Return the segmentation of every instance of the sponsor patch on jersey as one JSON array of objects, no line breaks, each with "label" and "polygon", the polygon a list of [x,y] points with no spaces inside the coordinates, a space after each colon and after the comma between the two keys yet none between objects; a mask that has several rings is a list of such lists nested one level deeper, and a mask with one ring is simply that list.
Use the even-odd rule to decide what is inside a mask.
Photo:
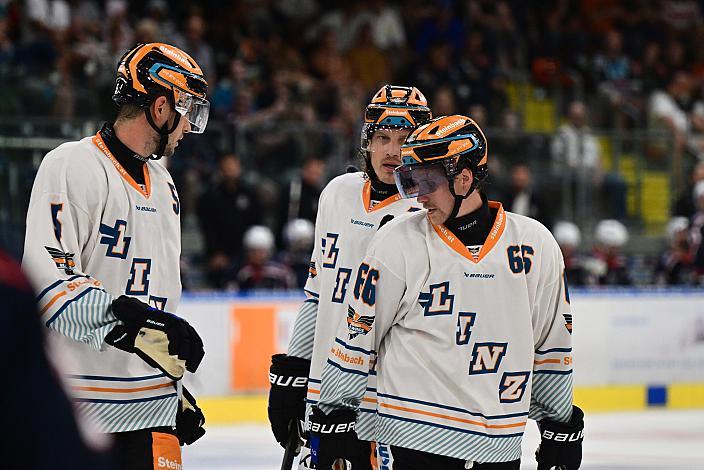
[{"label": "sponsor patch on jersey", "polygon": [[317,275],[317,271],[315,261],[310,261],[309,266],[309,271],[308,269],[309,277],[311,278],[315,278]]},{"label": "sponsor patch on jersey", "polygon": [[352,225],[356,225],[361,226],[367,228],[374,228],[375,224],[358,220],[354,219],[355,218],[350,218],[350,222]]},{"label": "sponsor patch on jersey", "polygon": [[57,269],[62,270],[68,275],[74,274],[75,263],[73,259],[75,253],[68,253],[56,248],[49,247],[45,246],[45,248],[48,252],[52,258],[56,265]]},{"label": "sponsor patch on jersey", "polygon": [[572,314],[563,314],[563,316],[565,319],[565,326],[569,333],[572,334]]},{"label": "sponsor patch on jersey", "polygon": [[472,273],[464,272],[464,274],[465,278],[474,279],[492,279],[496,276],[495,275],[491,273]]},{"label": "sponsor patch on jersey", "polygon": [[136,210],[138,211],[145,212],[156,213],[157,211],[157,209],[153,207],[145,206],[135,205]]},{"label": "sponsor patch on jersey", "polygon": [[371,329],[375,318],[371,316],[363,316],[357,313],[352,306],[348,306],[347,322],[349,337],[350,340],[361,334],[366,335]]}]

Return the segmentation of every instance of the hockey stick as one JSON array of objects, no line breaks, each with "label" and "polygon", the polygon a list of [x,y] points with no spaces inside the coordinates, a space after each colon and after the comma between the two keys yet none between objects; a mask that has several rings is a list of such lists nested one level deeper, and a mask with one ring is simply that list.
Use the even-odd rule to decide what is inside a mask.
[{"label": "hockey stick", "polygon": [[291,470],[295,457],[299,454],[302,443],[300,436],[300,425],[297,419],[291,422],[287,443],[281,466],[281,470]]}]

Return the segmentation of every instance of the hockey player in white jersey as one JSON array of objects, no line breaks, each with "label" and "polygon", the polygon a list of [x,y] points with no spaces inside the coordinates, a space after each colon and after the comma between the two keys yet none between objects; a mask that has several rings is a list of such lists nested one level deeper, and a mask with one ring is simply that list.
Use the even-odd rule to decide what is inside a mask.
[{"label": "hockey player in white jersey", "polygon": [[[291,430],[304,418],[305,402],[317,404],[322,369],[335,336],[338,323],[346,318],[348,298],[356,268],[363,257],[369,242],[380,226],[396,216],[421,208],[414,200],[401,198],[394,183],[393,169],[400,164],[400,147],[412,128],[432,117],[424,96],[417,88],[385,85],[375,95],[366,109],[360,147],[365,171],[344,174],[333,179],[321,193],[315,229],[315,244],[311,262],[309,278],[305,287],[307,299],[300,308],[295,324],[287,355],[280,354],[273,357],[270,372],[271,387],[268,410],[273,432],[278,442],[285,446]],[[369,442],[355,440],[349,460],[355,469],[361,470],[371,468],[371,450]],[[372,423],[374,391],[372,387],[369,391],[369,406],[363,406],[359,424],[360,430]],[[307,468],[308,458],[305,449],[301,459],[301,468]]]},{"label": "hockey player in white jersey", "polygon": [[357,433],[361,439],[373,439],[391,446],[383,466],[397,470],[444,469],[516,469],[520,468],[521,441],[528,417],[538,421],[542,439],[536,456],[539,469],[576,469],[580,466],[583,417],[581,410],[572,404],[571,314],[561,251],[548,230],[535,220],[504,211],[500,203],[488,201],[478,188],[487,175],[487,144],[484,134],[472,119],[459,115],[437,118],[414,130],[401,149],[403,164],[396,169],[396,180],[401,196],[416,199],[428,210],[398,217],[375,234],[364,260],[356,269],[349,287],[347,321],[341,323],[322,372],[319,401],[310,418],[311,441],[318,445],[312,452],[319,468],[327,468],[334,459],[346,456],[357,412],[363,408],[376,350],[376,425],[372,432]]},{"label": "hockey player in white jersey", "polygon": [[181,468],[180,444],[189,444],[202,435],[203,416],[192,397],[179,382],[186,370],[194,373],[204,355],[203,343],[194,329],[184,320],[165,312],[175,312],[182,295],[179,270],[180,242],[180,201],[172,179],[164,165],[153,160],[172,155],[179,141],[187,132],[203,132],[208,119],[207,85],[200,67],[185,52],[163,43],[139,44],[119,61],[113,100],[120,106],[115,124],[106,123],[96,135],[61,145],[44,157],[35,179],[28,211],[23,266],[34,284],[43,323],[53,331],[71,355],[66,380],[80,413],[104,432],[113,434],[121,469],[155,468],[160,461],[167,468]]}]

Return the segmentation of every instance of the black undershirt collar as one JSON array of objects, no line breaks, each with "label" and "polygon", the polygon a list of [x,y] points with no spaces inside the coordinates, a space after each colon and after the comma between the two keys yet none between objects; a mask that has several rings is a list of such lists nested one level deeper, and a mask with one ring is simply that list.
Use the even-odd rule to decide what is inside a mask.
[{"label": "black undershirt collar", "polygon": [[471,213],[458,217],[446,222],[444,224],[452,233],[456,235],[465,246],[472,246],[483,245],[494,223],[494,217],[489,208],[488,201],[485,195],[481,194],[482,202],[482,206]]},{"label": "black undershirt collar", "polygon": [[371,179],[370,177],[371,184],[371,188],[370,199],[373,201],[382,201],[386,199],[391,196],[398,194],[398,190],[395,184],[390,184],[384,183],[376,179],[377,178]]},{"label": "black undershirt collar", "polygon": [[118,139],[115,133],[114,128],[112,123],[106,122],[100,130],[100,134],[105,144],[115,158],[133,179],[138,184],[145,184],[144,171],[144,167],[146,160],[140,155],[130,149],[122,142]]}]

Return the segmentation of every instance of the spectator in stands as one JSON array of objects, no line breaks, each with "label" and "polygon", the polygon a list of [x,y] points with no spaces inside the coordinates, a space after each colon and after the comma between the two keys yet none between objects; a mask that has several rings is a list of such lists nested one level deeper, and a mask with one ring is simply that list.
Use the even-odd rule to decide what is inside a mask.
[{"label": "spectator in stands", "polygon": [[304,219],[293,219],[285,225],[283,234],[286,250],[280,255],[280,261],[289,267],[294,272],[296,279],[296,287],[303,289],[308,278],[311,260],[311,254],[314,243],[314,224],[308,220]]},{"label": "spectator in stands", "polygon": [[317,157],[309,157],[303,162],[299,173],[291,178],[288,186],[280,199],[278,219],[278,231],[281,235],[286,224],[295,219],[304,219],[314,223],[317,215],[318,201],[325,181],[326,161]]},{"label": "spectator in stands", "polygon": [[371,2],[372,14],[372,30],[374,42],[377,47],[387,52],[403,48],[406,44],[406,37],[403,20],[397,6],[391,5],[384,0],[374,0]]},{"label": "spectator in stands", "polygon": [[689,219],[680,216],[671,218],[666,227],[666,240],[668,245],[666,249],[660,256],[655,267],[654,274],[654,283],[661,285],[684,285],[693,283],[693,267],[694,255],[690,241],[689,226]]},{"label": "spectator in stands", "polygon": [[189,17],[186,22],[185,31],[183,36],[178,38],[175,45],[191,55],[200,66],[209,83],[216,83],[215,55],[211,45],[205,41],[205,36],[206,24],[202,16],[194,14]]},{"label": "spectator in stands", "polygon": [[582,286],[587,284],[588,274],[584,265],[584,257],[578,252],[581,241],[581,232],[578,226],[572,222],[564,221],[560,221],[555,224],[552,232],[561,249],[565,265],[565,273],[569,286]]},{"label": "spectator in stands", "polygon": [[594,237],[595,243],[591,256],[585,260],[585,267],[588,273],[588,285],[617,285],[624,286],[633,284],[628,265],[629,259],[621,252],[629,237],[628,230],[621,222],[611,219],[603,219],[596,225]]},{"label": "spectator in stands", "polygon": [[636,73],[641,85],[642,92],[649,94],[658,89],[662,89],[667,79],[668,71],[668,67],[663,60],[662,47],[657,41],[650,41],[645,46],[639,63],[636,64]]},{"label": "spectator in stands", "polygon": [[[594,59],[594,71],[599,88],[599,93],[607,99],[609,106],[609,110],[618,112],[614,115],[617,119],[621,117],[620,113],[624,113],[634,120],[638,118],[639,111],[630,100],[635,90],[633,86],[631,59],[623,52],[623,40],[620,31],[613,30],[606,34],[604,52],[597,54]],[[624,127],[624,121],[613,122],[618,127]],[[610,117],[615,113],[609,113]]]},{"label": "spectator in stands", "polygon": [[264,226],[256,225],[248,229],[244,237],[244,247],[246,252],[244,264],[237,274],[235,281],[238,288],[243,291],[256,290],[278,290],[293,289],[296,285],[296,280],[292,271],[285,265],[272,260],[275,246],[274,241],[274,236],[270,229]]},{"label": "spectator in stands", "polygon": [[366,90],[376,89],[379,84],[388,82],[389,74],[386,57],[378,47],[374,44],[372,25],[368,22],[363,24],[358,28],[356,40],[347,53],[347,60],[349,64],[352,78],[359,82]]},{"label": "spectator in stands", "polygon": [[672,210],[674,216],[681,216],[690,219],[696,211],[694,195],[693,190],[695,185],[699,182],[704,180],[704,161],[702,162],[698,162],[694,167],[690,175],[690,182],[677,199]]},{"label": "spectator in stands", "polygon": [[563,188],[563,208],[567,205],[567,215],[585,216],[579,210],[593,206],[596,191],[601,192],[606,214],[613,218],[622,219],[626,216],[626,183],[617,173],[604,172],[602,167],[600,146],[588,123],[587,109],[583,102],[575,101],[570,104],[566,123],[560,126],[551,144],[552,161],[556,184]]},{"label": "spectator in stands", "polygon": [[[649,98],[649,129],[660,132],[667,131],[673,140],[675,156],[682,155],[686,150],[697,156],[704,156],[704,147],[701,140],[690,140],[691,122],[688,113],[692,97],[692,83],[690,74],[682,69],[673,74],[664,90],[656,90]],[[662,140],[659,145],[654,145],[653,149],[659,156],[670,157],[670,143]]]},{"label": "spectator in stands", "polygon": [[[453,57],[453,66],[451,70],[451,78],[462,107],[466,107],[474,105],[480,105],[487,110],[491,110],[492,99],[500,96],[503,92],[498,85],[493,57],[488,49],[485,36],[480,30],[470,31],[467,36],[459,57]],[[475,117],[471,112],[470,116]],[[483,124],[477,122],[480,126]]]},{"label": "spectator in stands", "polygon": [[437,116],[450,115],[458,113],[456,97],[452,87],[444,85],[438,88],[430,102],[433,103],[433,109]]},{"label": "spectator in stands", "polygon": [[220,160],[218,173],[213,184],[198,200],[198,217],[205,244],[206,266],[207,278],[210,286],[219,289],[225,287],[229,279],[233,278],[242,257],[242,245],[244,233],[247,228],[260,222],[261,214],[257,195],[242,179],[242,164],[235,154],[225,154]]},{"label": "spectator in stands", "polygon": [[454,2],[448,1],[440,3],[435,14],[427,16],[425,20],[419,25],[416,31],[416,51],[420,54],[426,53],[433,45],[442,43],[448,44],[453,53],[461,50],[464,43],[465,33],[465,29],[459,16],[456,14]]},{"label": "spectator in stands", "polygon": [[506,210],[522,215],[536,219],[548,227],[552,226],[552,215],[550,211],[547,207],[540,194],[533,186],[533,178],[532,173],[528,165],[524,163],[520,163],[513,166],[510,171],[510,184],[507,194],[503,197],[502,201]]},{"label": "spectator in stands", "polygon": [[690,231],[691,241],[695,250],[699,250],[704,243],[701,243],[704,238],[704,181],[701,181],[694,185],[692,192],[692,197],[694,201],[696,210],[690,219]]}]

